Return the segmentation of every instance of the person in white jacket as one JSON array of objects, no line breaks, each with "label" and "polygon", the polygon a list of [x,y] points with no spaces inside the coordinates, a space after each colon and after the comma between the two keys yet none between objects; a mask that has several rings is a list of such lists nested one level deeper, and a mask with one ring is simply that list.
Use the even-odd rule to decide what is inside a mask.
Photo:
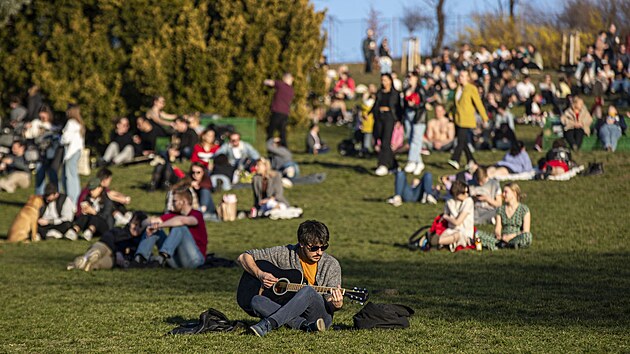
[{"label": "person in white jacket", "polygon": [[64,147],[63,174],[62,180],[66,194],[76,203],[80,193],[80,179],[78,173],[78,164],[84,145],[84,138],[85,130],[79,106],[72,106],[66,111],[67,122],[63,129],[61,139],[61,143]]}]

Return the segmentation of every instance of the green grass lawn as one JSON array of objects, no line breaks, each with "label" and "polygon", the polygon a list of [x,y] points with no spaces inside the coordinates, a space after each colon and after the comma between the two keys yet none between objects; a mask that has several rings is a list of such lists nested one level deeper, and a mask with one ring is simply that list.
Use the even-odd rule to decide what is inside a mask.
[{"label": "green grass lawn", "polygon": [[[331,231],[331,252],[342,264],[344,285],[370,288],[372,301],[407,304],[416,310],[410,329],[395,331],[364,331],[342,330],[308,334],[283,329],[261,338],[235,333],[164,337],[179,319],[194,319],[209,306],[222,310],[229,318],[253,322],[235,303],[235,290],[241,273],[240,269],[178,270],[165,269],[96,271],[91,273],[65,270],[66,264],[90,245],[85,241],[50,240],[34,244],[0,244],[0,352],[317,352],[483,352],[630,352],[630,267],[628,206],[630,181],[630,154],[578,153],[575,159],[584,164],[594,160],[604,162],[606,174],[596,177],[577,177],[567,182],[535,181],[520,183],[532,213],[533,245],[530,249],[474,252],[413,252],[395,246],[442,211],[443,205],[406,204],[397,209],[383,202],[393,191],[393,176],[378,178],[371,174],[376,164],[374,159],[343,158],[335,152],[317,157],[295,153],[303,173],[327,172],[327,181],[318,185],[296,186],[285,193],[291,203],[304,208],[304,218],[286,221],[239,220],[232,223],[208,224],[209,251],[233,260],[245,249],[295,243],[297,226],[305,219],[317,219],[327,224]],[[150,166],[134,166],[114,169],[114,187],[133,196],[132,207],[158,214],[164,207],[163,193],[148,193],[138,187],[150,179]],[[0,234],[5,235],[12,220],[31,190],[0,195]],[[447,154],[434,154],[425,158],[427,169],[436,176],[453,172],[446,164]],[[352,325],[352,316],[361,306],[348,302],[333,321],[344,329]],[[332,146],[351,134],[347,128],[323,127],[322,136]],[[531,147],[539,128],[517,127],[517,133]],[[290,146],[301,152],[305,130],[290,131]],[[253,199],[250,190],[238,190],[239,209],[249,209]],[[501,159],[501,152],[482,152],[475,154],[482,164]],[[533,161],[543,156],[539,153],[530,153]]]}]

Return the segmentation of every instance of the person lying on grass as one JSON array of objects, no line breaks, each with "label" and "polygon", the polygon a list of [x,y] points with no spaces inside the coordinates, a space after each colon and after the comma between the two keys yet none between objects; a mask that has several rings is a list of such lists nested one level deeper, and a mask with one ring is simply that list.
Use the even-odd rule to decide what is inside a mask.
[{"label": "person lying on grass", "polygon": [[129,223],[124,227],[115,227],[107,232],[83,254],[75,258],[74,261],[67,265],[67,270],[79,270],[90,271],[100,269],[110,269],[116,266],[123,268],[127,268],[140,241],[140,237],[144,231],[143,222],[147,219],[147,215],[143,212],[137,212],[134,213]]},{"label": "person lying on grass", "polygon": [[528,207],[520,202],[524,196],[518,184],[514,183],[507,183],[503,189],[503,195],[504,203],[497,211],[494,235],[486,232],[478,231],[477,236],[479,236],[484,247],[493,250],[506,247],[515,248],[521,248],[530,246],[532,242],[532,235],[530,231],[531,219],[531,214]]}]

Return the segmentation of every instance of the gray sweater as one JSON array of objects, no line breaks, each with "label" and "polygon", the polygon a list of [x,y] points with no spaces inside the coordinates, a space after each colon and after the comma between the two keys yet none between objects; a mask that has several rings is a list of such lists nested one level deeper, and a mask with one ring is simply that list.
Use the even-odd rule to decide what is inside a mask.
[{"label": "gray sweater", "polygon": [[[278,246],[265,249],[256,249],[245,251],[249,254],[257,261],[262,260],[268,261],[281,269],[296,269],[303,273],[298,253],[299,245],[294,245]],[[341,268],[338,261],[334,257],[324,252],[321,258],[317,265],[316,281],[316,285],[330,287],[334,287],[341,286]]]},{"label": "gray sweater", "polygon": [[281,171],[282,167],[288,163],[293,162],[292,155],[289,149],[283,146],[277,146],[274,142],[273,137],[267,141],[266,147],[271,161],[271,166],[273,170]]}]

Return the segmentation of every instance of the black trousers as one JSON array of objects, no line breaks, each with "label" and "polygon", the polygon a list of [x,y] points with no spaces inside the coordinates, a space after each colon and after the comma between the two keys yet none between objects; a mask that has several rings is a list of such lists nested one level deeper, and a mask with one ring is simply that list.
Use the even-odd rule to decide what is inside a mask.
[{"label": "black trousers", "polygon": [[374,60],[374,56],[372,55],[368,55],[370,56],[365,57],[365,73],[371,73],[372,71],[372,65]]},{"label": "black trousers", "polygon": [[580,128],[575,128],[577,129],[571,129],[564,132],[564,135],[565,139],[572,149],[575,150],[579,149],[581,147],[583,139],[585,134],[584,130]]},{"label": "black trousers", "polygon": [[71,223],[66,221],[56,225],[48,224],[50,225],[42,226],[40,225],[38,228],[38,233],[42,239],[46,239],[46,233],[51,230],[56,230],[63,234],[64,234],[70,229],[72,225]]},{"label": "black trousers", "polygon": [[99,216],[95,215],[82,215],[75,219],[75,223],[82,231],[86,230],[90,226],[92,226],[96,229],[94,234],[98,236],[102,235],[108,231],[109,227],[107,223],[104,219]]},{"label": "black trousers", "polygon": [[391,112],[382,112],[377,119],[375,119],[373,134],[375,142],[379,139],[381,140],[380,149],[378,156],[378,165],[386,166],[389,170],[398,167],[391,147],[392,135],[396,119]]},{"label": "black trousers", "polygon": [[287,146],[286,137],[286,128],[288,121],[288,116],[284,114],[276,112],[272,112],[270,119],[270,122],[267,128],[267,140],[271,139],[275,130],[279,131],[280,137],[280,144],[286,147]]},{"label": "black trousers", "polygon": [[468,138],[471,129],[462,127],[456,126],[456,134],[457,144],[452,155],[451,159],[457,162],[459,162],[462,152],[464,152],[466,156],[468,162],[475,161],[473,155],[468,146],[469,139]]}]

